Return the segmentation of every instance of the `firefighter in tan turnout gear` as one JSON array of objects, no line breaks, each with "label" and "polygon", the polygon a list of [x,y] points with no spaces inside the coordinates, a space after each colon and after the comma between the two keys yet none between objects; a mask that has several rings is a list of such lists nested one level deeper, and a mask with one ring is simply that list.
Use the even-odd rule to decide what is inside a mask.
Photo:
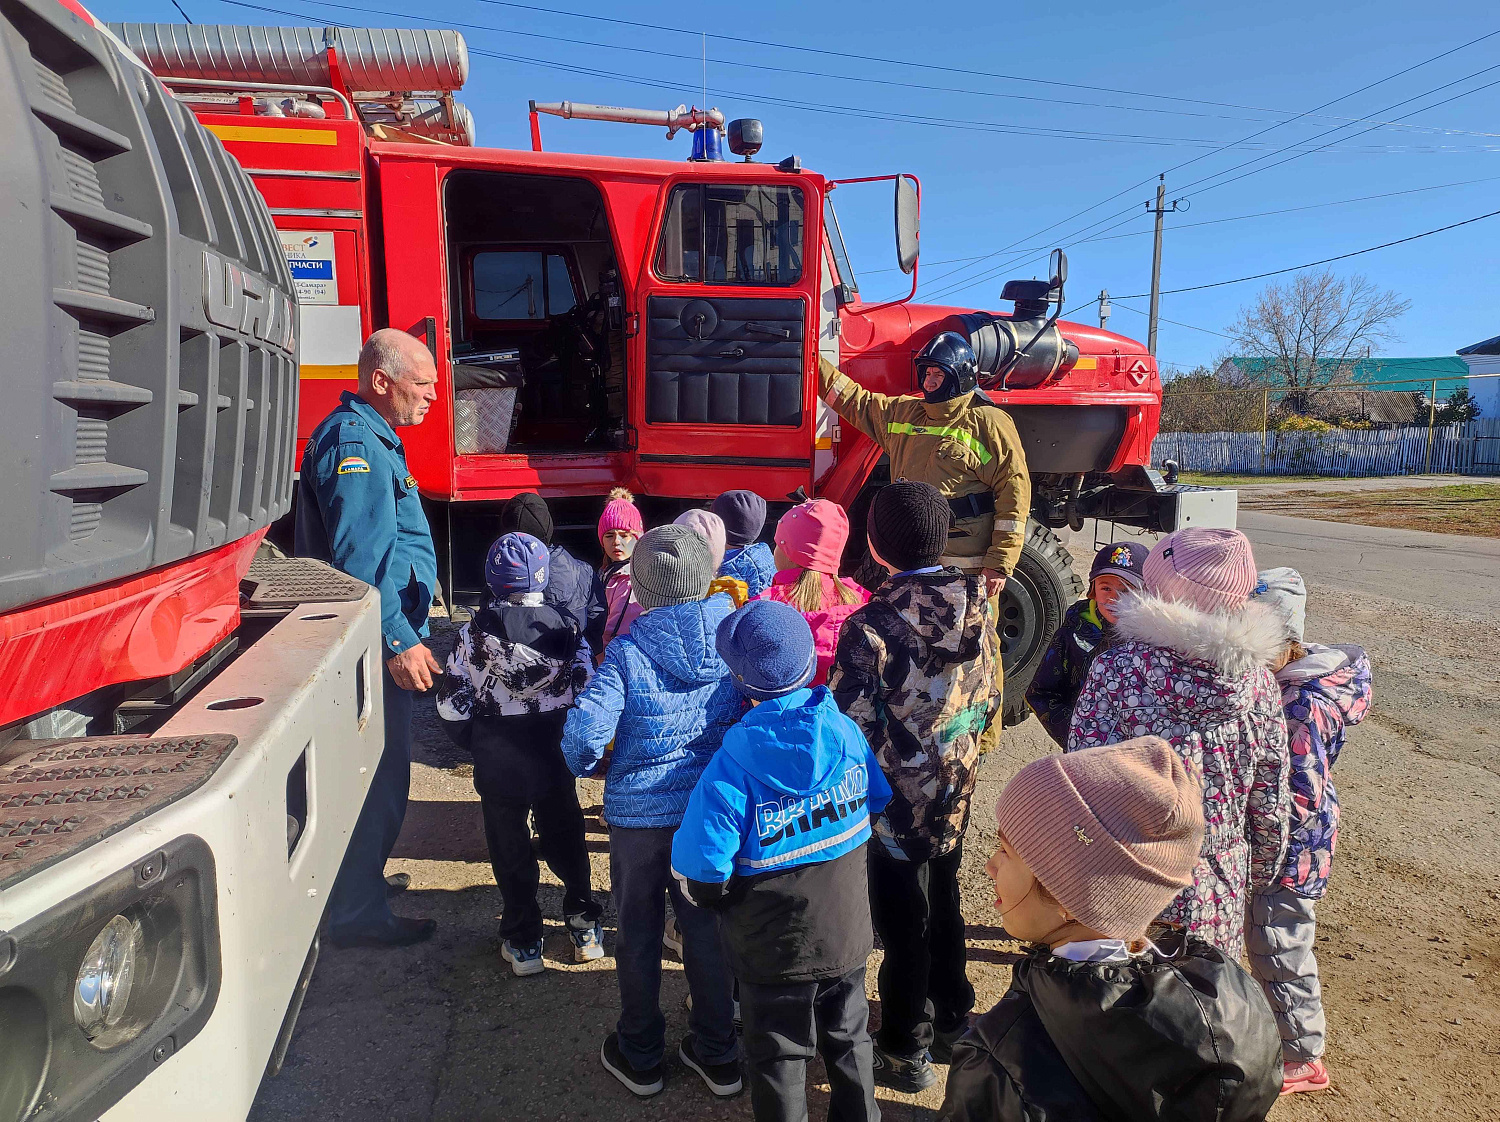
[{"label": "firefighter in tan turnout gear", "polygon": [[[889,457],[891,478],[927,482],[949,500],[954,521],[942,563],[967,572],[983,571],[992,601],[996,600],[1020,558],[1031,502],[1031,486],[1020,438],[1009,415],[978,392],[978,362],[967,340],[954,332],[938,334],[914,360],[922,395],[893,397],[866,390],[825,360],[820,360],[820,390],[825,401],[844,419],[871,438]],[[998,712],[982,743],[986,751],[998,742],[1000,717]],[[1003,693],[1003,667],[996,659],[995,684],[997,694]]]}]

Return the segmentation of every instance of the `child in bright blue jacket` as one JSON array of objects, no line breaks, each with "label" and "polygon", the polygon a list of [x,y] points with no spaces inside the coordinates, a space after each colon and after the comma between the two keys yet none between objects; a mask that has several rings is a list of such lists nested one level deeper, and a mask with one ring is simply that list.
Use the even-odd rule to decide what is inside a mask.
[{"label": "child in bright blue jacket", "polygon": [[728,734],[692,794],[672,849],[672,870],[694,903],[720,911],[724,945],[739,985],[747,1068],[756,1120],[806,1118],[805,1067],[815,1045],[824,1057],[830,1083],[830,1116],[846,1120],[877,1119],[864,973],[873,942],[865,865],[871,816],[883,810],[892,792],[859,726],[840,712],[827,688],[805,689],[817,666],[812,631],[799,611],[777,601],[753,601],[718,624],[717,647],[737,688],[756,705]]}]

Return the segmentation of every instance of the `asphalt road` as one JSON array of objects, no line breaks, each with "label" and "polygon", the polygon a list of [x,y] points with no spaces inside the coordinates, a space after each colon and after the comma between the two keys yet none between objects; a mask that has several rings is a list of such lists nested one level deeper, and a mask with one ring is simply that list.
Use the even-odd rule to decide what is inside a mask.
[{"label": "asphalt road", "polygon": [[[1318,909],[1333,1091],[1278,1104],[1272,1122],[1495,1119],[1494,1088],[1500,1087],[1500,627],[1500,542],[1242,513],[1261,565],[1292,564],[1304,572],[1310,588],[1308,635],[1314,641],[1363,644],[1375,662],[1375,706],[1353,735],[1336,772],[1345,818],[1329,896]],[[637,1102],[600,1070],[596,1053],[618,1010],[612,957],[580,967],[565,962],[566,938],[555,921],[561,890],[544,869],[548,972],[538,978],[514,979],[499,958],[495,927],[500,902],[488,870],[475,797],[462,755],[449,748],[427,701],[420,705],[411,810],[391,868],[411,871],[415,883],[397,910],[439,918],[439,935],[426,946],[393,952],[324,950],[282,1075],[261,1085],[254,1120],[473,1119],[749,1119],[748,1101],[716,1102],[674,1058],[668,1061],[668,1089],[651,1101]],[[981,868],[993,843],[992,801],[1017,766],[1055,748],[1032,719],[1010,731],[983,764],[966,846],[964,882],[972,977],[983,1010],[1004,992],[1018,947],[999,930]],[[597,890],[608,886],[607,838],[596,816],[601,785],[585,780],[579,790],[587,811]],[[669,963],[662,982],[670,1056],[685,1025],[681,965]],[[879,1092],[886,1119],[932,1119],[941,1100],[942,1084],[918,1098]],[[1085,570],[1095,527],[1087,527],[1069,543]],[[814,1119],[827,1113],[816,1065],[810,1097]],[[614,916],[609,911],[605,944],[612,949]]]},{"label": "asphalt road", "polygon": [[[1299,570],[1308,583],[1454,611],[1500,616],[1500,539],[1439,534],[1306,519],[1241,509],[1237,524],[1252,542],[1259,567],[1290,566]],[[1089,521],[1078,534],[1064,534],[1075,551],[1086,551],[1093,542],[1108,542],[1111,525]],[[1152,541],[1157,536],[1119,528],[1116,533]]]}]

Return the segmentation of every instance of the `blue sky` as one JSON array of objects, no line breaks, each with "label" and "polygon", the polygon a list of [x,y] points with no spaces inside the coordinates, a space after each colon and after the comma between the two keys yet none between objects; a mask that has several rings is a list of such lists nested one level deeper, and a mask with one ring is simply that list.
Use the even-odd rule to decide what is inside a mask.
[{"label": "blue sky", "polygon": [[[1477,2],[1411,4],[1389,1],[1269,6],[1081,3],[1063,10],[991,3],[825,5],[764,0],[752,5],[604,4],[597,0],[536,0],[537,6],[590,19],[478,0],[427,6],[431,19],[385,15],[411,8],[394,0],[343,0],[343,7],[303,0],[254,0],[287,16],[213,0],[179,0],[196,22],[460,27],[473,50],[470,82],[460,96],[476,115],[481,145],[528,147],[526,100],[578,100],[661,108],[702,101],[702,31],[708,31],[708,101],[729,115],[762,118],[769,160],[795,152],[808,167],[836,177],[915,172],[924,190],[921,299],[996,309],[1003,279],[1037,275],[1052,243],[1070,247],[1070,308],[1106,289],[1116,298],[1149,288],[1151,180],[1166,170],[1168,199],[1185,196],[1190,210],[1168,217],[1162,287],[1185,287],[1279,269],[1390,241],[1500,209],[1500,34],[1385,82],[1380,80],[1500,28],[1500,10]],[[1413,301],[1392,355],[1440,355],[1500,332],[1500,217],[1332,265],[1340,274],[1359,272]],[[1212,360],[1227,344],[1220,333],[1265,281],[1164,296],[1161,325],[1159,359],[1183,367]],[[894,270],[888,188],[841,190],[839,213],[866,298],[904,290]],[[669,142],[655,129],[543,119],[548,148],[643,156],[687,156],[688,137]],[[169,0],[98,0],[95,13],[107,19],[181,21]],[[1115,300],[1109,327],[1144,340],[1147,301]],[[1315,114],[1291,118],[1377,82]],[[630,26],[611,20],[656,24],[687,33]],[[821,52],[904,60],[890,64]],[[1093,321],[1087,305],[1071,318]]]}]

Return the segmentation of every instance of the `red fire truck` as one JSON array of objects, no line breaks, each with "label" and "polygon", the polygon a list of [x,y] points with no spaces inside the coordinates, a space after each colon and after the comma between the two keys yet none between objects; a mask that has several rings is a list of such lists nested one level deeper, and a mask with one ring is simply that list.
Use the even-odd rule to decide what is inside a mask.
[{"label": "red fire truck", "polygon": [[[994,400],[1010,412],[1024,441],[1036,496],[1026,553],[1002,604],[1010,718],[1025,715],[1020,696],[1047,639],[1079,585],[1055,529],[1094,516],[1155,528],[1233,518],[1232,496],[1166,486],[1149,468],[1162,393],[1154,360],[1137,341],[1057,318],[1066,262],[1046,281],[1011,281],[1001,296],[1015,305],[1008,314],[915,304],[919,186],[912,175],[885,176],[894,186],[898,264],[913,280],[907,299],[866,303],[848,260],[833,204],[841,183],[804,167],[796,157],[760,162],[761,124],[695,108],[653,112],[566,103],[531,105],[532,151],[473,147],[473,119],[452,97],[467,75],[467,48],[455,31],[118,24],[113,29],[242,164],[270,208],[297,287],[301,314],[300,439],[355,385],[356,351],[369,330],[391,325],[424,337],[437,361],[441,392],[424,425],[403,434],[411,467],[430,506],[449,596],[481,588],[479,567],[498,501],[526,489],[553,499],[561,525],[591,526],[602,495],[625,484],[659,515],[734,487],[752,488],[776,503],[817,494],[850,506],[858,525],[868,489],[882,482],[880,451],[818,400],[816,368],[820,354],[871,388],[898,395],[914,391],[912,358],[937,331],[956,328],[973,339]],[[619,158],[543,151],[539,114],[657,124],[694,133],[694,160]],[[717,159],[722,129],[740,162]]]},{"label": "red fire truck", "polygon": [[267,557],[258,545],[292,500],[298,382],[294,285],[265,205],[224,147],[82,9],[48,0],[9,0],[0,9],[0,337],[7,360],[0,465],[0,1119],[196,1119],[245,1116],[264,1074],[279,1071],[317,954],[319,921],[383,746],[379,593],[315,561]]}]

